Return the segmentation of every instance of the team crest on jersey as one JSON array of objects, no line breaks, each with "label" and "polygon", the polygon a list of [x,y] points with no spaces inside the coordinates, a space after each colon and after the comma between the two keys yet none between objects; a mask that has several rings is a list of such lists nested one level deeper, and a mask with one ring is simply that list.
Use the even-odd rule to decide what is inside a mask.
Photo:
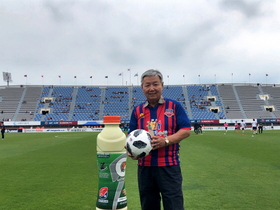
[{"label": "team crest on jersey", "polygon": [[164,115],[168,117],[172,117],[174,114],[174,110],[172,109],[166,109],[164,113]]},{"label": "team crest on jersey", "polygon": [[144,118],[144,113],[140,113],[139,118]]}]

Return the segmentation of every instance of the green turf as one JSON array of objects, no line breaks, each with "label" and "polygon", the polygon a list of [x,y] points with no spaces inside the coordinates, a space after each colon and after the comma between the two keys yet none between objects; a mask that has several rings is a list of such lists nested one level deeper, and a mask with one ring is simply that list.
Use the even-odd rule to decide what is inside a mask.
[{"label": "green turf", "polygon": [[[223,131],[210,131],[200,135],[192,135],[181,143],[181,165],[184,178],[183,187],[185,199],[185,208],[194,210],[227,209],[250,209],[255,210],[280,209],[280,131],[266,131],[261,135],[251,136],[251,131],[246,131],[245,136],[230,130],[225,136]],[[97,133],[74,133],[7,133],[4,141],[0,140],[0,209],[7,210],[82,210],[95,209],[95,204],[97,192],[96,139]],[[140,210],[139,200],[136,177],[136,162],[128,158],[126,173],[126,187],[129,210]]]}]

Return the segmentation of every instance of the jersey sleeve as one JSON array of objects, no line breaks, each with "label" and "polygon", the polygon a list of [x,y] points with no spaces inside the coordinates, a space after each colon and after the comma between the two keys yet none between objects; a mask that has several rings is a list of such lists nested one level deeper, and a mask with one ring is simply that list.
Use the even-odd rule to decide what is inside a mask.
[{"label": "jersey sleeve", "polygon": [[132,112],[130,120],[129,129],[128,133],[129,133],[134,130],[138,128],[137,123],[136,112],[136,108],[134,108]]},{"label": "jersey sleeve", "polygon": [[176,107],[177,124],[178,125],[177,130],[184,129],[191,129],[190,121],[185,111],[181,105],[181,104],[177,102]]}]

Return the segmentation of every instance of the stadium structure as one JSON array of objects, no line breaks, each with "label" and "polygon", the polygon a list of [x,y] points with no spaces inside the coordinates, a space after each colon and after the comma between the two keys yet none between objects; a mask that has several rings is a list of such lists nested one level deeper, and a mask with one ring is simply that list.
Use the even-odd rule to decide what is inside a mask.
[{"label": "stadium structure", "polygon": [[[140,86],[43,86],[22,85],[18,86],[0,86],[0,118],[5,124],[16,126],[45,125],[62,125],[66,126],[81,125],[95,125],[100,123],[105,115],[110,115],[121,116],[122,124],[129,123],[129,119],[134,106],[144,101],[145,97]],[[206,124],[218,124],[226,120],[229,124],[241,119],[253,119],[261,120],[265,123],[280,124],[280,86],[276,85],[244,84],[220,84],[200,85],[174,85],[164,86],[163,95],[168,98],[176,100],[181,103],[192,122],[196,120]]]}]

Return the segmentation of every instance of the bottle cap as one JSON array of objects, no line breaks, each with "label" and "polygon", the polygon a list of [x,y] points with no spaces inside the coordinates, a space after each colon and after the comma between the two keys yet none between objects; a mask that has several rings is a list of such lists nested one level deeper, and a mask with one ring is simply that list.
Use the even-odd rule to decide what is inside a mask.
[{"label": "bottle cap", "polygon": [[103,119],[103,123],[120,123],[121,119],[121,117],[119,116],[104,116]]}]

